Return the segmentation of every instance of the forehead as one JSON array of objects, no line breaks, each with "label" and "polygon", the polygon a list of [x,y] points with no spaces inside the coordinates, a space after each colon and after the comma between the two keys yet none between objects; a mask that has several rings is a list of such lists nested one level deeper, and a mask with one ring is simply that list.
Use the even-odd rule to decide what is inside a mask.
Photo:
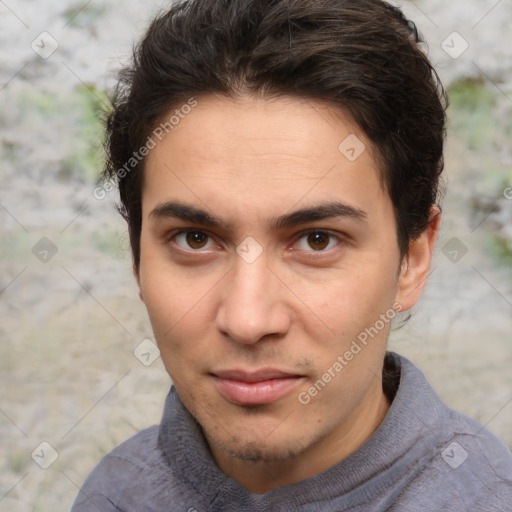
[{"label": "forehead", "polygon": [[247,218],[251,213],[261,218],[299,206],[328,201],[342,201],[364,211],[390,209],[390,200],[381,185],[381,172],[373,155],[373,148],[357,125],[346,115],[321,102],[296,97],[279,97],[271,99],[244,97],[236,99],[214,96],[197,99],[197,106],[180,120],[168,134],[149,153],[146,161],[143,191],[143,210],[145,217],[159,203],[176,199],[217,211],[222,211]]}]

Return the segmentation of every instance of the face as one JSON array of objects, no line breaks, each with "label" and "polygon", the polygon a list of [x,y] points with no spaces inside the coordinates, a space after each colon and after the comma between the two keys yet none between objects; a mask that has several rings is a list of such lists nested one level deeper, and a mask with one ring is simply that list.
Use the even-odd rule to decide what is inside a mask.
[{"label": "face", "polygon": [[409,293],[421,280],[414,259],[401,267],[392,202],[380,181],[380,171],[372,154],[370,142],[350,120],[321,103],[288,97],[266,100],[249,97],[233,100],[211,96],[199,99],[196,107],[148,154],[144,173],[140,266],[136,273],[162,358],[184,404],[201,425],[213,450],[243,459],[271,461],[300,456],[322,443],[348,437],[382,398],[381,371],[393,309],[407,309],[416,301],[418,292]]}]

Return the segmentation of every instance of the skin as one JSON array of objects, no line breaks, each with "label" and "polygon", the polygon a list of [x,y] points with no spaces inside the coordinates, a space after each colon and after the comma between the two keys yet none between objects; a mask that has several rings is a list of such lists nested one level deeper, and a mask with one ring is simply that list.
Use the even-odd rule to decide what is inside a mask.
[{"label": "skin", "polygon": [[[352,120],[320,102],[282,96],[271,100],[245,96],[235,99],[207,95],[149,154],[146,161],[142,198],[143,210],[140,266],[134,270],[163,361],[185,406],[201,425],[216,462],[226,474],[252,492],[260,493],[309,478],[331,467],[359,448],[383,421],[389,406],[381,385],[383,361],[389,333],[389,323],[305,405],[298,400],[299,394],[307,392],[350,347],[353,340],[394,306],[404,312],[418,302],[427,276],[440,218],[439,210],[432,209],[432,222],[401,261],[392,204],[382,185],[371,145]],[[219,393],[212,373],[235,368],[249,371],[270,367],[300,375],[291,391],[272,403],[251,406],[234,403]],[[274,229],[269,221],[293,211],[333,201],[341,202],[364,213],[364,217],[342,216]],[[212,227],[167,215],[162,205],[175,201],[201,209],[221,220],[223,225]],[[366,145],[366,150],[352,163],[337,148],[352,133]],[[236,248],[248,237],[252,237],[263,251],[252,263],[240,256]],[[328,231],[309,237],[305,230]],[[176,235],[176,231],[187,228],[190,233]]]}]

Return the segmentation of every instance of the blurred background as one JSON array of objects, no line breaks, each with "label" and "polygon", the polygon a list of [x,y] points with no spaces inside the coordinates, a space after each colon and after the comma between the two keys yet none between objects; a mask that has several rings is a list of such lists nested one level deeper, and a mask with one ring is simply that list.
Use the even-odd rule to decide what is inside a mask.
[{"label": "blurred background", "polygon": [[[113,206],[118,196],[112,192],[101,200],[92,195],[102,163],[100,111],[105,107],[118,69],[129,58],[133,42],[142,34],[152,16],[170,2],[122,0],[56,1],[0,0],[0,378],[2,393],[0,401],[0,511],[67,511],[84,479],[103,455],[139,430],[159,422],[170,382],[153,343],[151,329],[132,277],[126,228]],[[512,46],[510,38],[512,7],[510,0],[424,0],[415,2],[396,2],[416,24],[427,41],[426,50],[447,88],[450,101],[442,229],[426,292],[408,324],[392,333],[390,347],[416,362],[446,404],[479,420],[512,448]]]}]

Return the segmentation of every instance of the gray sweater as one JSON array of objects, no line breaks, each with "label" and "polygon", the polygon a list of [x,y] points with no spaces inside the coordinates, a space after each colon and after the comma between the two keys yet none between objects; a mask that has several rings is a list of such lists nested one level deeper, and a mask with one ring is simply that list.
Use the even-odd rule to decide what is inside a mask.
[{"label": "gray sweater", "polygon": [[364,512],[396,511],[411,512],[467,511],[476,512],[512,512],[512,455],[505,445],[477,422],[446,407],[433,390],[420,370],[406,359],[391,353],[387,359],[400,368],[400,382],[390,409],[383,422],[370,439],[353,454],[319,475],[298,483],[275,489],[265,494],[252,494],[223,473],[213,459],[200,427],[183,405],[173,386],[167,398],[161,425],[143,430],[116,448],[102,459],[86,480],[73,505],[72,512],[175,512],[237,511]]}]

